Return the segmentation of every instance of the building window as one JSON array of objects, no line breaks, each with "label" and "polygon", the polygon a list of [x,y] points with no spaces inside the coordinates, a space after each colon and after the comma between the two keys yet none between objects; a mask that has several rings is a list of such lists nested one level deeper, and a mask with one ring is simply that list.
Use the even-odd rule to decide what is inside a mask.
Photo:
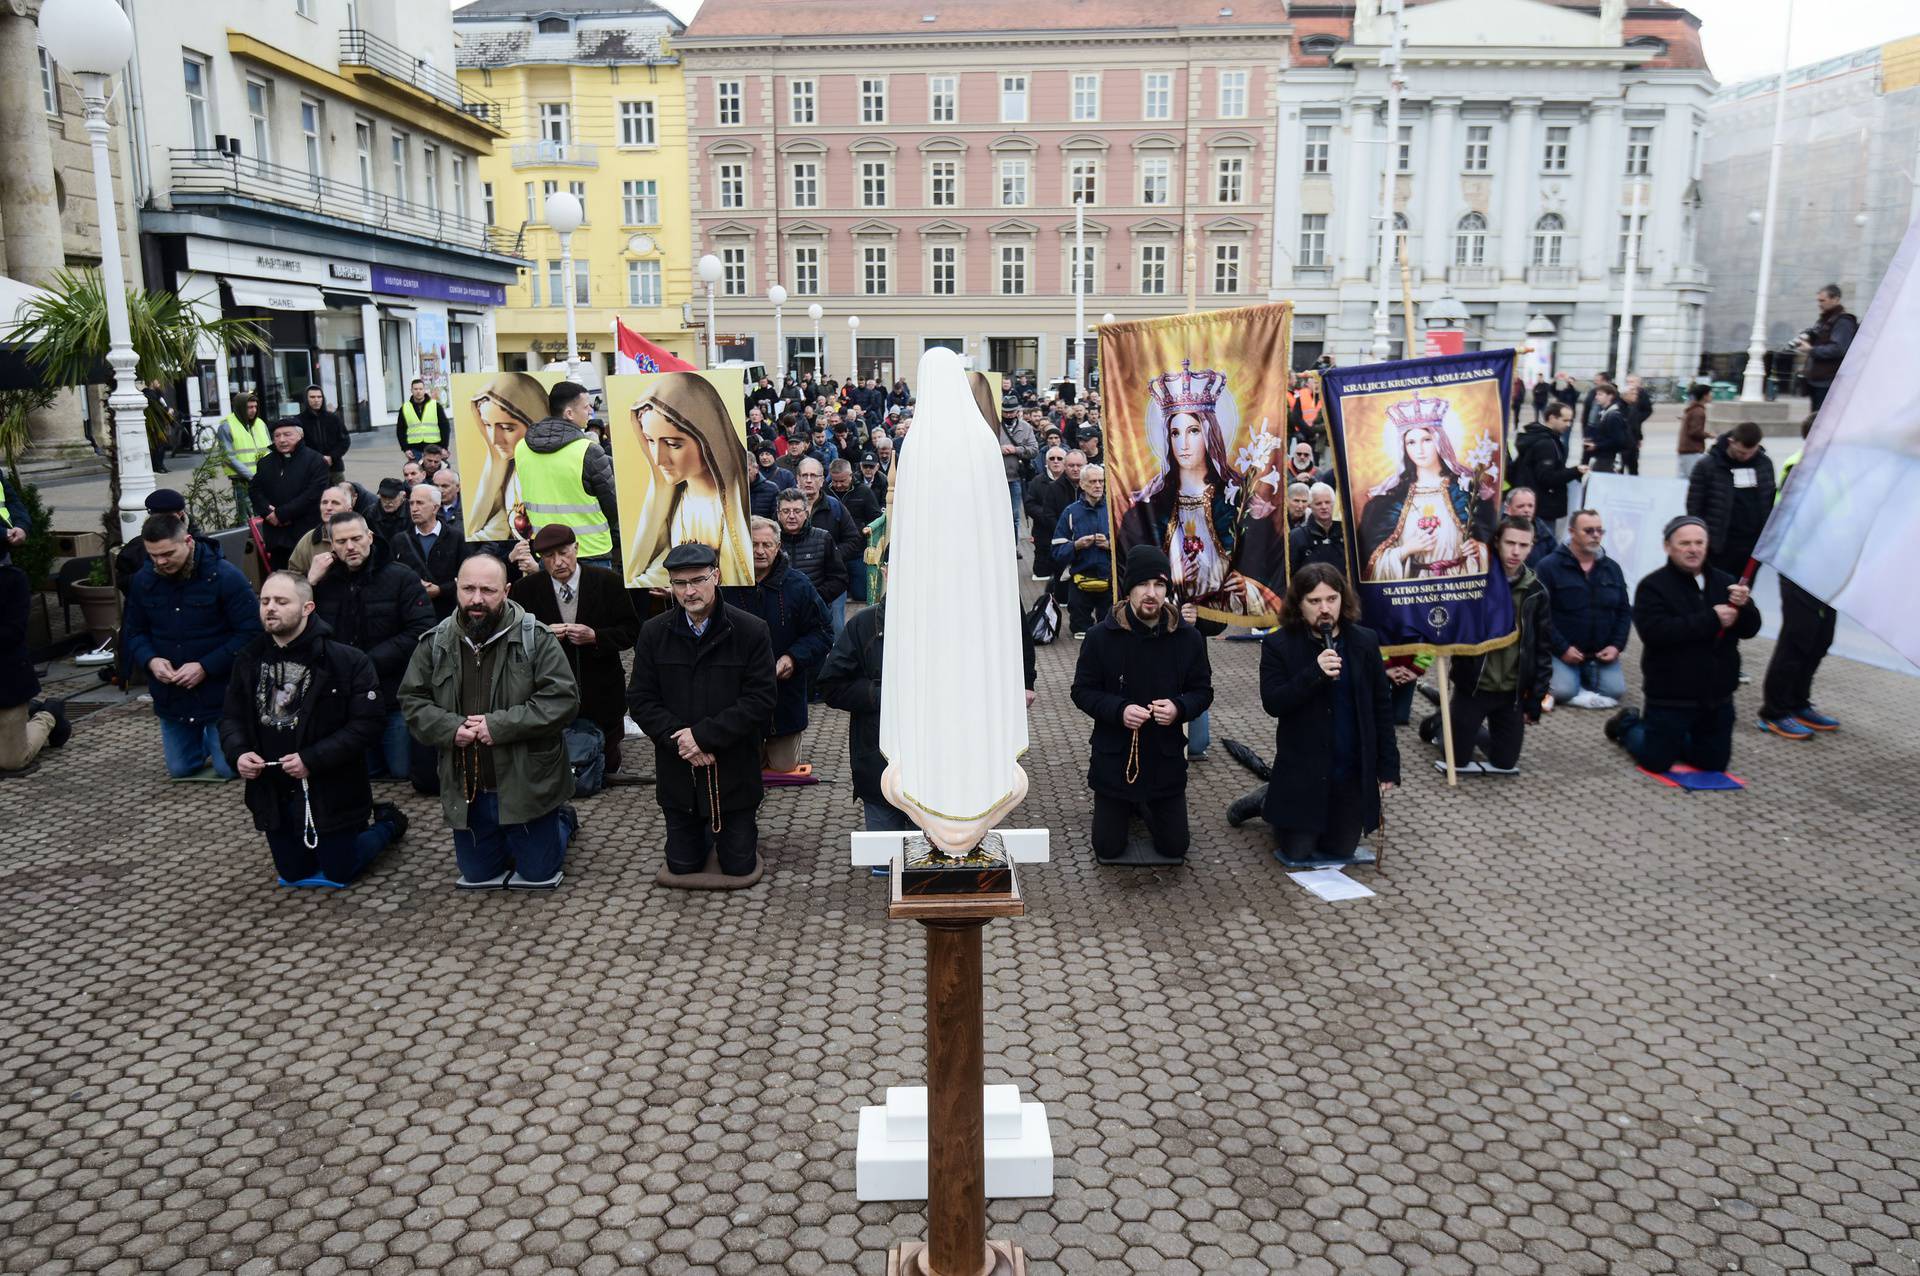
[{"label": "building window", "polygon": [[1327,174],[1330,170],[1331,125],[1308,125],[1305,129],[1305,136],[1303,156],[1303,172],[1307,174]]},{"label": "building window", "polygon": [[1247,114],[1248,80],[1250,75],[1245,69],[1221,71],[1219,81],[1219,108],[1218,113],[1221,118],[1244,118]]},{"label": "building window", "polygon": [[579,202],[582,212],[582,224],[585,225],[589,221],[587,199],[587,189],[585,181],[569,181],[568,186],[568,192]]},{"label": "building window", "polygon": [[1569,171],[1570,142],[1572,130],[1570,126],[1549,126],[1546,130],[1546,138],[1542,161],[1542,170],[1551,173],[1564,173]]},{"label": "building window", "polygon": [[196,55],[186,54],[183,58],[183,76],[191,145],[196,150],[210,149],[212,134],[209,95],[209,69],[206,60]]},{"label": "building window", "polygon": [[484,224],[490,227],[496,225],[496,213],[494,184],[490,181],[481,183],[482,203]]},{"label": "building window", "polygon": [[620,145],[628,147],[650,147],[657,144],[656,103],[650,100],[632,100],[619,103]]},{"label": "building window", "polygon": [[1025,207],[1028,202],[1029,163],[1025,158],[1004,158],[999,161],[1000,193],[1000,207]]},{"label": "building window", "polygon": [[375,188],[373,152],[373,125],[369,121],[355,120],[355,140],[356,164],[359,181],[363,191],[370,197]]},{"label": "building window", "polygon": [[954,207],[958,205],[958,163],[951,160],[937,160],[930,163],[930,204],[937,207]]},{"label": "building window", "polygon": [[1480,266],[1485,264],[1487,225],[1486,218],[1477,212],[1470,212],[1461,218],[1456,226],[1454,264],[1461,267]]},{"label": "building window", "polygon": [[581,306],[590,305],[590,282],[591,274],[589,262],[583,258],[576,257],[573,262],[574,270],[575,304]]},{"label": "building window", "polygon": [[1222,204],[1238,204],[1243,201],[1245,169],[1245,158],[1238,156],[1228,156],[1216,158],[1216,202]]},{"label": "building window", "polygon": [[797,125],[813,125],[816,121],[816,103],[817,95],[816,82],[810,78],[790,81],[790,123]]},{"label": "building window", "polygon": [[794,294],[798,296],[817,296],[821,291],[820,268],[820,248],[811,246],[793,248],[793,266]]},{"label": "building window", "polygon": [[740,125],[743,117],[742,82],[735,80],[717,80],[715,84],[716,122],[722,126]]},{"label": "building window", "polygon": [[1655,130],[1650,126],[1629,127],[1626,154],[1625,176],[1649,176],[1651,156]]},{"label": "building window", "polygon": [[1565,222],[1559,214],[1547,213],[1538,219],[1534,228],[1532,250],[1532,265],[1536,267],[1560,267],[1563,261],[1564,235]]},{"label": "building window", "polygon": [[538,105],[539,136],[541,140],[561,146],[569,144],[571,139],[570,118],[570,104],[563,102],[543,102]]},{"label": "building window", "polygon": [[1213,291],[1218,294],[1236,294],[1240,291],[1241,247],[1238,243],[1221,243],[1214,246],[1213,275]]},{"label": "building window", "polygon": [[930,103],[929,116],[932,123],[957,123],[957,76],[934,76],[929,79]]},{"label": "building window", "polygon": [[540,19],[537,24],[537,33],[542,34],[555,34],[564,35],[570,33],[571,27],[568,19],[561,17],[550,17]]},{"label": "building window", "polygon": [[312,6],[313,0],[294,0],[294,5],[297,16],[312,19]]},{"label": "building window", "polygon": [[1470,172],[1484,172],[1489,171],[1492,129],[1491,125],[1470,125],[1467,129],[1467,137],[1463,162],[1464,170]]},{"label": "building window", "polygon": [[1141,203],[1150,205],[1155,204],[1164,205],[1169,203],[1171,160],[1165,157],[1152,157],[1141,160]]},{"label": "building window", "polygon": [[865,296],[885,296],[889,291],[890,248],[886,246],[870,245],[862,248],[862,291]]},{"label": "building window", "polygon": [[1027,289],[1028,248],[1023,245],[1002,244],[999,249],[1000,271],[1000,292],[1004,295],[1026,295]]},{"label": "building window", "polygon": [[[1396,212],[1393,217],[1394,236],[1393,255],[1389,257],[1389,265],[1399,260],[1405,254],[1409,225],[1407,217],[1402,213]],[[1377,226],[1370,241],[1369,269],[1378,265],[1381,246],[1379,232]]]},{"label": "building window", "polygon": [[724,209],[742,209],[746,207],[745,194],[745,164],[735,162],[728,162],[718,165],[718,178],[719,206]]},{"label": "building window", "polygon": [[302,98],[300,105],[300,117],[302,132],[304,157],[307,171],[310,176],[317,179],[324,176],[324,165],[322,107],[318,101]]},{"label": "building window", "polygon": [[534,307],[542,306],[541,275],[536,262],[535,267],[528,272],[529,304]]},{"label": "building window", "polygon": [[[270,108],[269,103],[269,85],[249,78],[246,83],[246,95],[254,159],[264,163],[272,161]],[[44,50],[40,51],[44,62]]]},{"label": "building window", "polygon": [[1000,118],[1002,123],[1025,123],[1028,119],[1028,78],[1024,75],[1003,75],[1001,79],[1000,96]]},{"label": "building window", "polygon": [[861,206],[868,208],[884,208],[888,206],[888,162],[883,160],[862,160],[861,165]]},{"label": "building window", "polygon": [[535,184],[529,181],[525,186],[526,208],[526,222],[533,224],[542,223],[544,210],[538,201]]},{"label": "building window", "polygon": [[566,303],[562,285],[563,276],[562,271],[564,262],[560,259],[547,259],[548,293],[548,306],[559,307]]},{"label": "building window", "polygon": [[1143,119],[1150,121],[1164,121],[1172,119],[1172,85],[1173,77],[1171,72],[1145,72],[1143,79]]},{"label": "building window", "polygon": [[426,207],[437,212],[440,207],[438,171],[438,146],[423,146],[422,152],[423,186]]},{"label": "building window", "polygon": [[1400,125],[1398,129],[1396,167],[1396,172],[1403,174],[1410,173],[1413,142],[1413,125]]},{"label": "building window", "polygon": [[747,248],[742,246],[723,248],[720,253],[723,268],[722,291],[725,296],[745,296],[748,291]]},{"label": "building window", "polygon": [[[1079,295],[1093,295],[1098,289],[1098,245],[1090,243],[1078,248],[1069,243],[1070,272],[1077,268]],[[1070,273],[1069,280],[1070,295],[1074,276]]]},{"label": "building window", "polygon": [[637,260],[628,262],[628,304],[637,307],[661,306],[663,297],[662,278],[662,263],[656,260]]},{"label": "building window", "polygon": [[396,130],[390,135],[390,156],[396,196],[403,200],[409,198],[411,191],[409,168],[409,138],[407,134]]},{"label": "building window", "polygon": [[[1630,239],[1637,237],[1644,238],[1646,215],[1643,211],[1637,219],[1628,214],[1620,214],[1619,219],[1615,268],[1624,270],[1626,266]],[[1641,266],[1641,261],[1636,259],[1636,267]]]},{"label": "building window", "polygon": [[58,83],[54,64],[44,48],[38,48],[38,57],[43,103],[43,108],[47,114],[56,116],[60,114]]},{"label": "building window", "polygon": [[455,155],[451,161],[451,179],[453,190],[456,216],[463,221],[467,220],[469,213],[469,205],[466,180],[466,158]]},{"label": "building window", "polygon": [[1323,267],[1326,263],[1326,232],[1328,218],[1326,214],[1303,214],[1301,218],[1299,251],[1297,264],[1302,267]]},{"label": "building window", "polygon": [[1071,90],[1071,119],[1076,122],[1093,122],[1099,119],[1099,99],[1100,79],[1097,74],[1076,74],[1072,77]]},{"label": "building window", "polygon": [[958,247],[954,245],[935,245],[930,250],[930,291],[932,295],[950,296],[957,295],[958,263]]},{"label": "building window", "polygon": [[861,119],[864,124],[883,124],[887,122],[887,113],[886,80],[878,78],[861,79],[860,95],[861,99]]},{"label": "building window", "polygon": [[1098,173],[1098,160],[1092,157],[1075,157],[1069,161],[1069,184],[1070,202],[1091,206],[1097,203]]},{"label": "building window", "polygon": [[658,185],[657,179],[623,180],[622,187],[622,201],[623,225],[648,226],[660,224]]},{"label": "building window", "polygon": [[818,163],[811,161],[802,161],[793,163],[791,174],[792,206],[796,208],[819,208]]},{"label": "building window", "polygon": [[1168,280],[1167,275],[1168,249],[1165,244],[1150,244],[1139,247],[1139,292],[1149,295],[1164,295],[1167,291]]}]

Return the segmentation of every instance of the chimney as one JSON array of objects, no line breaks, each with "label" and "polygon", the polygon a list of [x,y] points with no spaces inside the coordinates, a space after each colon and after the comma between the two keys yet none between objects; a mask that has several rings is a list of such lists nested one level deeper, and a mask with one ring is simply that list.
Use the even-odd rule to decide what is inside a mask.
[{"label": "chimney", "polygon": [[1623,29],[1626,6],[1625,0],[1601,0],[1600,9],[1601,38],[1600,42],[1603,47],[1620,47],[1624,40]]}]

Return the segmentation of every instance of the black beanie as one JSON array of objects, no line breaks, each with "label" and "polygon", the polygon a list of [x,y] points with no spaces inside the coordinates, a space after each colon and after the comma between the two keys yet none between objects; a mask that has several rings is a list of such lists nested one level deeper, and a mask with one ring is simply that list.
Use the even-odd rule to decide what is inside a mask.
[{"label": "black beanie", "polygon": [[1171,585],[1171,566],[1167,555],[1156,546],[1143,544],[1134,546],[1128,551],[1125,562],[1124,581],[1127,590],[1153,579],[1159,579]]}]

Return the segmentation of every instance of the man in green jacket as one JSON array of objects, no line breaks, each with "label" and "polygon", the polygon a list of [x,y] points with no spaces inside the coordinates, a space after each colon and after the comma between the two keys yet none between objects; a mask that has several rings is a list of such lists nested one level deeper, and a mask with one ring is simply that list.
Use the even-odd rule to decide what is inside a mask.
[{"label": "man in green jacket", "polygon": [[566,850],[578,819],[568,801],[574,791],[574,777],[564,741],[564,729],[578,714],[578,688],[564,652],[552,633],[508,599],[506,564],[490,555],[476,555],[461,565],[456,582],[458,606],[417,644],[399,689],[400,706],[413,737],[439,751],[438,767],[443,813],[453,832],[461,889],[553,889],[560,884]]}]

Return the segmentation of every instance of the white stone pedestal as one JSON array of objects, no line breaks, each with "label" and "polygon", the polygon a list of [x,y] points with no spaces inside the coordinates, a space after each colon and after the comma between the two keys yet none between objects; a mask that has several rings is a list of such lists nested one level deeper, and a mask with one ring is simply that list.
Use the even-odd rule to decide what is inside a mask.
[{"label": "white stone pedestal", "polygon": [[[856,1196],[858,1200],[926,1200],[928,1195],[928,1141],[927,1089],[923,1087],[888,1087],[885,1104],[861,1108],[856,1161]],[[1053,1153],[1044,1104],[1020,1102],[1018,1087],[1011,1085],[984,1086],[985,1188],[987,1198],[1052,1197]]]}]

